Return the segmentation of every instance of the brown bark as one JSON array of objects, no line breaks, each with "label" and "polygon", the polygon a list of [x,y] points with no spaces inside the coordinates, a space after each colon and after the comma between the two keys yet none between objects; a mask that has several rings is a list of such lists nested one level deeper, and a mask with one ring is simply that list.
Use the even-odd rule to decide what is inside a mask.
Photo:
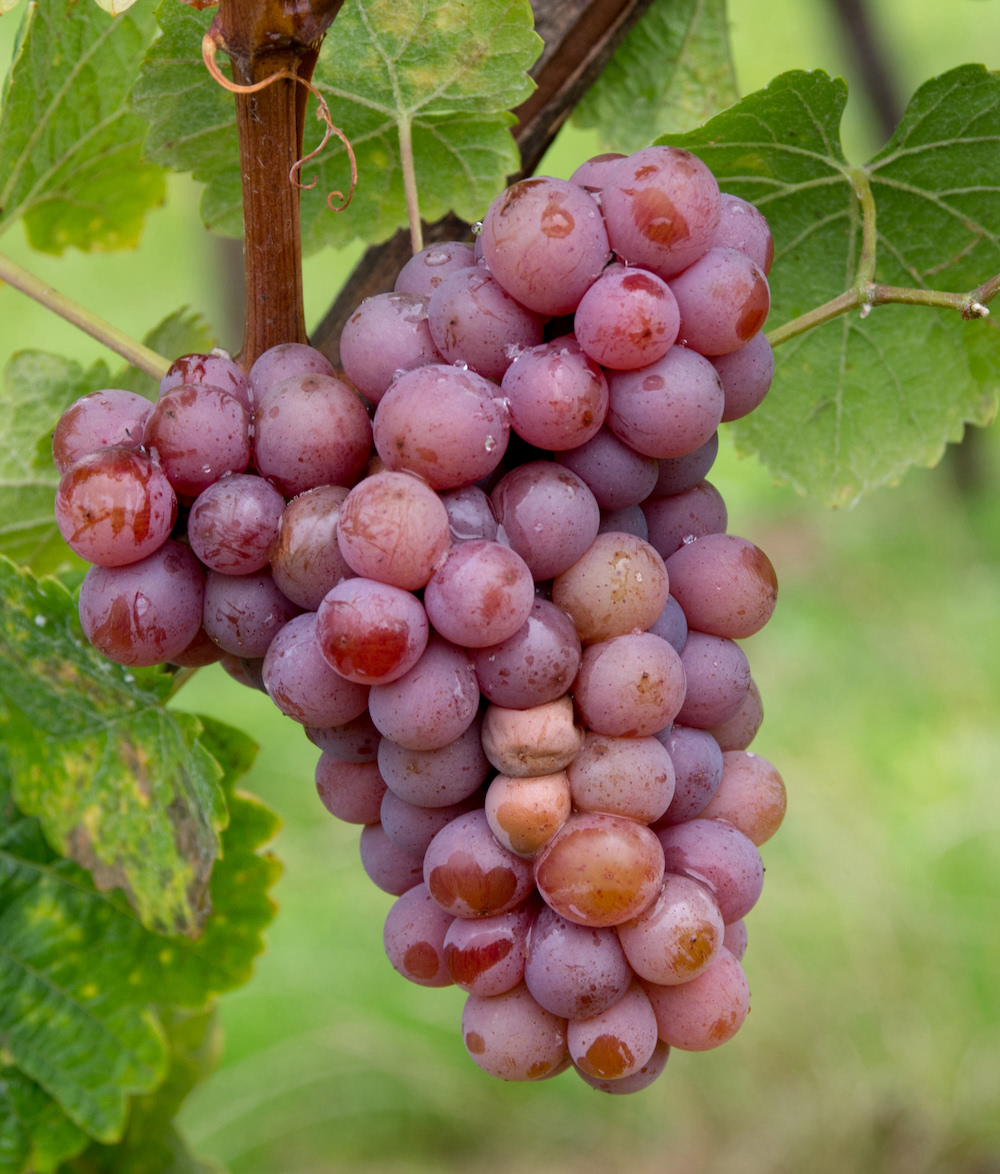
[{"label": "brown bark", "polygon": [[[238,360],[246,370],[263,350],[282,342],[306,340],[301,271],[301,251],[298,189],[289,180],[289,171],[301,155],[306,88],[286,77],[255,93],[236,95],[244,218],[245,334]],[[222,0],[212,27],[232,62],[234,82],[252,85],[284,69],[307,80],[312,76],[322,38],[343,0]]]},{"label": "brown bark", "polygon": [[[532,174],[566,118],[596,78],[629,29],[649,6],[652,0],[532,0],[537,30],[546,46],[531,72],[538,89],[514,112],[519,120],[512,133],[521,151],[521,170],[512,179]],[[313,334],[311,344],[324,352],[336,366],[339,362],[339,337],[347,318],[365,297],[392,289],[396,275],[411,253],[409,230],[401,230],[387,242],[369,248]],[[424,246],[438,241],[468,237],[471,226],[452,215],[424,228]]]}]

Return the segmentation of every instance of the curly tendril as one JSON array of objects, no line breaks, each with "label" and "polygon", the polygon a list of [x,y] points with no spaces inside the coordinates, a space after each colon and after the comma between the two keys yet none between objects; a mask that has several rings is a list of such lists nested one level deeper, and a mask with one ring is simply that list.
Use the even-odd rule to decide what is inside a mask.
[{"label": "curly tendril", "polygon": [[[293,164],[289,172],[289,181],[300,190],[312,190],[316,185],[319,176],[314,176],[310,183],[303,183],[297,177],[302,166],[322,151],[332,135],[336,135],[345,147],[351,167],[351,183],[346,199],[341,191],[331,191],[327,197],[328,206],[335,212],[343,211],[350,204],[358,177],[356,160],[352,145],[342,130],[333,123],[326,100],[317,88],[309,81],[288,70],[279,70],[259,82],[248,85],[237,84],[226,77],[221,71],[216,61],[216,54],[222,43],[217,34],[210,28],[203,37],[202,46],[203,61],[209,73],[218,84],[230,92],[246,94],[257,92],[281,79],[288,79],[303,85],[317,100],[317,118],[325,124],[324,136],[318,146]],[[339,206],[334,204],[334,199],[339,200]]]}]

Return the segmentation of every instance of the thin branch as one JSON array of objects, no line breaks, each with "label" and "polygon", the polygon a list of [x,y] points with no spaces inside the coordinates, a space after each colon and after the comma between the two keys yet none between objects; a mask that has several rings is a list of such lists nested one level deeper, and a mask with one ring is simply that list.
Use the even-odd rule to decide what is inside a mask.
[{"label": "thin branch", "polygon": [[158,380],[162,378],[172,362],[148,348],[70,298],[54,290],[40,279],[21,267],[7,256],[0,254],[0,279],[30,297],[89,335],[125,359],[132,365]]},{"label": "thin branch", "polygon": [[411,124],[408,116],[398,118],[398,132],[402,178],[406,201],[410,231],[412,254],[416,254],[423,249],[423,236],[414,161]]},{"label": "thin branch", "polygon": [[956,310],[967,320],[989,317],[988,303],[1000,292],[1000,274],[967,293],[893,286],[871,282],[853,288],[768,333],[767,340],[774,347],[857,307],[865,317],[871,307],[886,304],[904,304]]}]

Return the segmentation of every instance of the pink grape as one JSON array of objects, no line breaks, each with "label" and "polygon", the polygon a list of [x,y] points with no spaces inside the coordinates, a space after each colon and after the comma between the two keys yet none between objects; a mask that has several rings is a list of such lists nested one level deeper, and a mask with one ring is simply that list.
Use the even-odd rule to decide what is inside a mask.
[{"label": "pink grape", "polygon": [[222,351],[208,353],[189,353],[174,360],[161,380],[159,387],[159,397],[176,386],[207,384],[235,396],[248,412],[253,411],[253,400],[247,379],[239,365]]},{"label": "pink grape", "polygon": [[61,477],[55,500],[55,517],[61,535],[69,547],[82,558],[99,566],[122,567],[142,560],[162,546],[169,536],[178,512],[175,493],[163,471],[146,456],[123,446],[103,448],[79,460]]},{"label": "pink grape", "polygon": [[587,727],[597,732],[615,737],[638,737],[653,734],[669,725],[676,716],[683,702],[685,687],[684,669],[680,657],[666,641],[651,633],[630,633],[591,645],[584,651],[581,668],[573,687],[577,709]]},{"label": "pink grape", "polygon": [[672,279],[670,285],[680,312],[680,337],[688,347],[704,355],[716,356],[731,353],[746,344],[762,327],[770,307],[769,287],[763,271],[744,253],[729,248],[710,248],[698,261]]},{"label": "pink grape", "polygon": [[629,988],[634,976],[614,928],[581,925],[567,919],[545,905],[539,912],[529,935],[525,965],[525,982],[537,1002],[552,1013],[566,1019],[584,1019],[600,1013],[618,1001]]},{"label": "pink grape", "polygon": [[265,350],[251,366],[247,377],[254,406],[259,406],[266,394],[278,384],[295,377],[311,375],[335,376],[335,368],[322,353],[308,345],[299,343],[283,343]]},{"label": "pink grape", "polygon": [[615,510],[637,505],[653,493],[659,474],[659,465],[656,459],[639,453],[617,437],[605,426],[591,440],[577,448],[555,454],[555,460],[573,471],[591,490],[601,510]]},{"label": "pink grape", "polygon": [[653,146],[638,151],[617,163],[605,178],[601,193],[603,211],[611,246],[621,260],[630,265],[640,265],[667,279],[687,268],[705,252],[714,238],[721,216],[721,201],[717,183],[708,167],[694,155],[675,147]]},{"label": "pink grape", "polygon": [[716,1047],[730,1039],[742,1025],[749,1011],[749,987],[740,964],[723,945],[711,966],[691,981],[679,986],[664,986],[648,983],[643,985],[654,1011],[660,1039],[672,1046],[685,1050],[700,1051]]},{"label": "pink grape", "polygon": [[545,1079],[563,1070],[568,1064],[566,1045],[566,1022],[540,1007],[531,996],[523,983],[493,998],[469,994],[462,1014],[462,1032],[466,1049],[476,1065],[489,1074],[505,1080],[530,1081]]},{"label": "pink grape", "polygon": [[317,727],[336,726],[360,717],[367,707],[368,686],[346,679],[332,668],[325,659],[319,642],[317,617],[313,612],[290,619],[274,636],[267,647],[262,670],[264,686],[271,699],[284,714],[305,725]]},{"label": "pink grape", "polygon": [[235,575],[259,571],[268,566],[271,551],[277,541],[280,521],[285,507],[284,497],[268,482],[252,474],[233,474],[208,487],[199,494],[189,511],[187,529],[188,541],[201,562],[212,570]]},{"label": "pink grape", "polygon": [[403,977],[419,985],[431,987],[444,987],[452,983],[445,961],[445,941],[447,932],[454,920],[431,899],[425,885],[418,884],[398,897],[386,916],[383,934],[384,948],[391,964]]},{"label": "pink grape", "polygon": [[503,457],[509,438],[509,415],[496,386],[475,372],[444,365],[428,365],[401,375],[378,404],[373,422],[374,442],[381,460],[392,470],[407,469],[422,476],[434,490],[447,490],[469,485],[492,472]]},{"label": "pink grape", "polygon": [[427,314],[428,298],[410,293],[383,293],[365,299],[344,325],[340,339],[340,357],[345,375],[366,398],[375,404],[380,400],[398,373],[431,363],[440,363],[443,358],[432,340]]},{"label": "pink grape", "polygon": [[354,573],[340,552],[337,535],[340,507],[350,491],[345,487],[327,485],[308,490],[288,502],[279,522],[277,539],[270,555],[271,572],[275,582],[285,595],[299,605],[310,610],[317,610],[327,592],[342,579],[351,577]]},{"label": "pink grape", "polygon": [[146,398],[131,392],[117,389],[105,389],[93,392],[77,400],[61,414],[52,435],[52,456],[57,469],[61,476],[78,460],[104,447],[119,446],[137,451],[141,448],[144,426],[153,406]]},{"label": "pink grape", "polygon": [[513,430],[530,444],[553,451],[573,449],[585,444],[601,429],[608,407],[607,382],[599,366],[583,352],[579,343],[572,335],[565,335],[524,351],[517,355],[502,377],[501,388],[508,399]]},{"label": "pink grape", "polygon": [[337,818],[345,822],[366,825],[379,822],[382,799],[387,790],[376,763],[346,763],[325,753],[320,756],[315,769],[315,781],[318,794],[325,808]]},{"label": "pink grape", "polygon": [[206,631],[224,651],[245,658],[260,658],[264,656],[270,643],[281,627],[299,613],[300,609],[280,592],[268,571],[264,570],[252,574],[233,576],[211,571],[206,580],[203,622]]},{"label": "pink grape", "polygon": [[515,551],[497,542],[480,540],[462,543],[454,547],[441,559],[426,585],[423,600],[428,620],[437,632],[453,643],[470,649],[491,645],[511,638],[528,619],[534,600],[534,580],[526,563]]},{"label": "pink grape", "polygon": [[523,981],[528,936],[537,914],[536,903],[529,900],[512,911],[487,918],[469,919],[456,918],[447,929],[444,942],[444,955],[449,975],[456,984],[469,993],[485,997],[503,994]]},{"label": "pink grape", "polygon": [[649,999],[638,983],[633,983],[623,996],[612,1007],[590,1018],[570,1021],[567,1026],[567,1044],[574,1064],[583,1074],[602,1079],[627,1078],[641,1069],[651,1058],[658,1042],[656,1017]]},{"label": "pink grape", "polygon": [[766,276],[770,271],[774,255],[774,245],[770,228],[764,215],[752,204],[733,194],[722,192],[720,196],[721,202],[721,213],[719,225],[712,243],[712,247],[728,247],[741,251],[751,258]]},{"label": "pink grape", "polygon": [[485,781],[490,773],[490,765],[481,745],[481,723],[475,719],[466,730],[446,745],[430,750],[409,749],[386,738],[382,739],[378,749],[379,765],[388,787],[402,799],[416,806],[434,808],[453,805],[474,794]]},{"label": "pink grape", "polygon": [[667,283],[651,272],[614,265],[589,287],[578,305],[574,319],[574,332],[583,351],[596,362],[616,370],[631,370],[649,365],[665,355],[678,337],[680,316],[674,295]]},{"label": "pink grape", "polygon": [[399,271],[394,286],[395,292],[422,295],[429,298],[440,283],[451,273],[475,265],[475,250],[473,245],[463,242],[447,241],[428,246],[412,256]]},{"label": "pink grape", "polygon": [[571,182],[545,177],[533,177],[514,184],[492,202],[484,218],[480,238],[486,263],[503,288],[527,307],[547,316],[572,313],[586,289],[599,276],[609,256],[608,235],[598,207],[590,195]]},{"label": "pink grape", "polygon": [[429,634],[427,617],[419,600],[408,591],[371,579],[356,577],[343,581],[328,592],[316,613],[316,637],[319,652],[333,671],[348,680],[367,685],[382,685],[400,678],[412,668],[424,653]]},{"label": "pink grape", "polygon": [[435,835],[424,856],[423,878],[433,899],[451,915],[469,918],[481,918],[509,912],[522,903],[532,890],[532,865],[496,843],[491,832],[484,811],[476,810],[459,816]]},{"label": "pink grape", "polygon": [[774,568],[764,552],[747,540],[730,534],[708,534],[678,549],[665,561],[672,593],[683,608],[690,626],[706,633],[733,639],[742,639],[760,630],[772,616],[776,602],[778,586]]},{"label": "pink grape", "polygon": [[701,537],[708,533],[723,533],[728,523],[728,513],[721,495],[709,481],[702,481],[697,486],[667,497],[651,497],[642,503],[642,511],[647,522],[649,541],[664,560],[692,538]]},{"label": "pink grape", "polygon": [[177,493],[191,499],[227,474],[244,472],[251,458],[250,417],[238,398],[225,391],[205,384],[175,386],[162,395],[147,419],[143,435],[143,444],[159,463]]},{"label": "pink grape", "polygon": [[197,635],[201,626],[200,609],[205,589],[204,572],[189,548],[169,539],[150,555],[125,567],[107,568],[93,565],[84,577],[79,596],[80,621],[87,639],[110,660],[129,666],[149,666],[170,660],[185,649]]},{"label": "pink grape", "polygon": [[359,842],[360,859],[365,873],[375,886],[393,895],[399,896],[422,883],[423,867],[423,855],[406,852],[395,845],[387,836],[379,823],[365,825],[361,831]]},{"label": "pink grape", "polygon": [[749,688],[750,678],[749,664],[742,648],[732,640],[696,631],[690,631],[681,655],[686,681],[686,692],[684,702],[677,715],[677,720],[683,725],[708,729],[731,717],[742,703]]},{"label": "pink grape", "polygon": [[360,399],[348,385],[330,374],[296,375],[272,387],[259,400],[255,419],[254,457],[259,473],[271,480],[287,498],[322,485],[352,485],[366,466],[372,442],[371,425]]}]

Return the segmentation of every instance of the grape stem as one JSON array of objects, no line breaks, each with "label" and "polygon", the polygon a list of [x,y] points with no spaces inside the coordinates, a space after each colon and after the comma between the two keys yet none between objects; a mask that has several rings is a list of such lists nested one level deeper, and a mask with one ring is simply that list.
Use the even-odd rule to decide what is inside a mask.
[{"label": "grape stem", "polygon": [[862,211],[862,244],[854,285],[833,299],[797,317],[767,333],[767,341],[774,347],[855,308],[860,309],[861,317],[866,318],[873,306],[895,303],[957,310],[965,320],[989,317],[988,303],[1000,292],[1000,273],[968,293],[886,285],[875,281],[877,236],[875,201],[867,175],[861,168],[848,172]]},{"label": "grape stem", "polygon": [[89,335],[125,359],[132,365],[158,380],[166,373],[171,361],[145,346],[70,298],[60,293],[5,255],[0,254],[0,279],[30,297]]},{"label": "grape stem", "polygon": [[409,117],[400,116],[397,123],[400,148],[401,169],[411,236],[411,250],[414,255],[423,249],[423,237],[414,162],[411,127]]}]

